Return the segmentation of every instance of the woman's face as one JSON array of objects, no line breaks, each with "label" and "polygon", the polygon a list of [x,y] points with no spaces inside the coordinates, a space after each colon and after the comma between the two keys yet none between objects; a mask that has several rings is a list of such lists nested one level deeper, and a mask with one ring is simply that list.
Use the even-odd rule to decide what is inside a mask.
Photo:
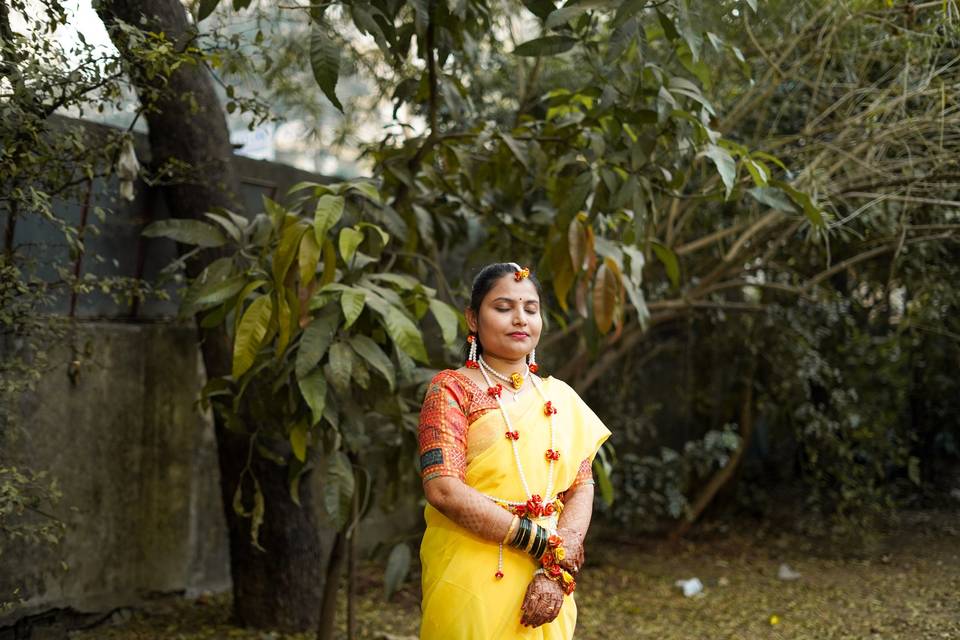
[{"label": "woman's face", "polygon": [[471,330],[479,335],[480,342],[485,353],[506,360],[519,360],[532,351],[538,343],[542,328],[542,319],[540,313],[540,302],[535,285],[528,279],[517,281],[513,274],[507,274],[496,281],[481,303],[478,316],[468,309],[466,313],[467,322]]}]

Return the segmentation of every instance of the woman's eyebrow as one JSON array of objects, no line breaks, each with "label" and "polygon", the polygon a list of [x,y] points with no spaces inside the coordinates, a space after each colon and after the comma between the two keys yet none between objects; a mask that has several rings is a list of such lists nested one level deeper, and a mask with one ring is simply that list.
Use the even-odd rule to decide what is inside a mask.
[{"label": "woman's eyebrow", "polygon": [[[517,299],[506,297],[498,297],[492,302],[498,302],[502,301],[514,303]],[[533,303],[539,304],[539,299],[528,299],[524,301],[523,299],[519,299],[520,301],[528,304]]]}]

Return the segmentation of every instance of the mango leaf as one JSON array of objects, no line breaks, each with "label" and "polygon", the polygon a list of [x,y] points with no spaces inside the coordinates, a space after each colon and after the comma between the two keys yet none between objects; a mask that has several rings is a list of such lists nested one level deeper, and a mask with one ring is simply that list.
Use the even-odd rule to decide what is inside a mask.
[{"label": "mango leaf", "polygon": [[349,265],[350,262],[364,238],[362,232],[352,228],[343,228],[340,233],[338,243],[339,252],[345,264]]},{"label": "mango leaf", "polygon": [[336,95],[335,91],[340,69],[340,47],[327,32],[326,27],[316,23],[311,28],[310,51],[310,62],[314,77],[317,83],[330,102],[342,113],[343,107]]},{"label": "mango leaf", "polygon": [[331,240],[328,237],[323,244],[323,257],[324,267],[320,282],[321,286],[327,285],[333,281],[336,275],[336,250]]},{"label": "mango leaf", "polygon": [[553,35],[550,35],[525,42],[516,47],[512,53],[519,56],[535,57],[556,55],[568,51],[577,43],[577,39],[569,36]]},{"label": "mango leaf", "polygon": [[544,28],[548,30],[564,25],[577,18],[588,11],[598,7],[613,4],[604,0],[585,0],[576,4],[557,9],[550,13],[544,23]]},{"label": "mango leaf", "polygon": [[346,330],[354,323],[361,313],[364,307],[366,295],[363,290],[353,288],[349,288],[341,293],[340,301],[345,320],[343,327]]},{"label": "mango leaf", "polygon": [[394,546],[389,556],[385,572],[384,579],[385,596],[387,600],[401,587],[409,572],[412,554],[408,545],[401,542]]},{"label": "mango leaf", "polygon": [[297,255],[300,241],[308,227],[302,223],[298,223],[288,226],[282,233],[280,242],[273,256],[273,275],[275,283],[278,287],[282,286],[288,271],[294,259]]},{"label": "mango leaf", "polygon": [[206,212],[204,216],[218,223],[237,244],[242,243],[243,237],[243,231],[241,227],[227,216],[218,213],[210,212]]},{"label": "mango leaf", "polygon": [[254,300],[243,314],[234,341],[232,368],[232,376],[238,380],[250,367],[254,361],[269,327],[272,314],[272,299],[270,295],[262,295]]},{"label": "mango leaf", "polygon": [[304,421],[300,421],[295,424],[290,433],[289,438],[293,454],[300,462],[306,462],[308,426]]},{"label": "mango leaf", "polygon": [[295,371],[298,378],[302,378],[312,371],[327,352],[339,323],[339,309],[334,305],[327,305],[317,318],[311,321],[304,330],[298,349],[295,367]]},{"label": "mango leaf", "polygon": [[814,202],[809,195],[796,189],[783,181],[771,179],[769,182],[770,186],[779,188],[789,196],[802,210],[804,214],[815,227],[822,228],[825,226],[825,219],[821,210]]},{"label": "mango leaf", "polygon": [[294,332],[299,316],[299,307],[296,292],[291,288],[284,287],[276,290],[278,298],[277,316],[278,322],[278,335],[276,347],[277,356],[281,357],[284,353]]},{"label": "mango leaf", "polygon": [[612,483],[608,471],[598,458],[595,458],[592,465],[600,492],[601,499],[608,507],[611,506],[614,500],[614,492]]},{"label": "mango leaf", "polygon": [[542,20],[545,20],[550,13],[555,10],[555,3],[551,0],[523,0],[524,6],[535,15]]},{"label": "mango leaf", "polygon": [[766,187],[771,174],[770,170],[765,163],[748,158],[744,158],[743,162],[757,187]]},{"label": "mango leaf", "polygon": [[650,318],[650,313],[646,303],[642,289],[628,278],[623,281],[626,293],[631,303],[637,311],[638,316],[638,320],[642,328],[646,328]]},{"label": "mango leaf", "polygon": [[348,391],[353,367],[353,352],[349,345],[339,341],[334,343],[330,348],[329,363],[329,381],[333,384],[336,389],[342,393]]},{"label": "mango leaf", "polygon": [[378,225],[367,222],[362,222],[356,225],[356,229],[361,232],[365,229],[369,229],[375,233],[380,242],[379,246],[382,248],[388,244],[390,239],[390,235]]},{"label": "mango leaf", "polygon": [[369,296],[366,303],[381,316],[382,324],[391,339],[402,352],[423,363],[428,363],[428,359],[419,329],[400,309],[375,296]]},{"label": "mango leaf", "polygon": [[673,250],[658,242],[655,241],[651,243],[654,252],[663,264],[667,274],[674,288],[679,287],[680,271],[678,258],[676,254]]},{"label": "mango leaf", "polygon": [[197,22],[201,22],[210,15],[211,15],[219,3],[219,0],[201,0],[199,4],[197,15]]},{"label": "mango leaf", "polygon": [[789,213],[796,213],[797,207],[786,195],[782,190],[772,187],[756,187],[746,190],[748,194],[760,203],[777,210]]},{"label": "mango leaf", "polygon": [[349,343],[355,352],[382,375],[387,381],[392,392],[395,387],[395,369],[393,363],[389,358],[381,349],[374,340],[367,336],[363,335],[355,335],[350,338]]},{"label": "mango leaf", "polygon": [[382,205],[382,197],[376,184],[366,180],[355,180],[347,183],[347,189],[360,193],[363,197],[378,205]]},{"label": "mango leaf", "polygon": [[190,304],[192,308],[200,309],[205,308],[219,304],[228,300],[242,290],[246,284],[247,277],[243,275],[238,275],[219,282],[212,282],[201,288],[195,293],[195,297],[191,296]]},{"label": "mango leaf", "polygon": [[298,267],[300,283],[305,286],[312,282],[316,274],[320,256],[320,246],[316,240],[315,234],[306,233],[300,242],[298,256]]},{"label": "mango leaf", "polygon": [[147,237],[166,237],[182,243],[203,247],[218,247],[224,245],[227,240],[223,233],[214,226],[198,220],[186,219],[169,219],[154,222],[147,226],[141,234]]},{"label": "mango leaf", "polygon": [[352,499],[355,487],[355,480],[350,461],[343,452],[338,451],[331,454],[327,461],[324,483],[324,506],[331,518],[335,527],[339,530],[343,529],[350,520],[351,514]]},{"label": "mango leaf", "polygon": [[574,275],[578,273],[583,268],[583,264],[587,249],[587,236],[586,229],[579,216],[575,216],[571,221],[568,231],[568,245],[571,262]]},{"label": "mango leaf", "polygon": [[501,131],[500,136],[513,155],[528,172],[531,170],[528,156],[525,149],[513,137]]},{"label": "mango leaf", "polygon": [[233,329],[235,336],[238,332],[245,300],[249,295],[262,286],[267,284],[266,280],[259,279],[252,282],[248,283],[236,298],[234,302],[233,311],[235,316]]},{"label": "mango leaf", "polygon": [[710,144],[698,155],[710,158],[716,166],[725,187],[726,194],[725,197],[729,198],[734,186],[736,179],[736,162],[730,153],[726,150],[716,145]]},{"label": "mango leaf", "polygon": [[444,342],[448,345],[453,344],[457,337],[459,318],[457,313],[453,307],[435,298],[429,299],[429,307],[436,320],[440,326]]},{"label": "mango leaf", "polygon": [[412,290],[421,284],[416,278],[404,274],[392,273],[372,273],[365,276],[370,280],[385,282],[392,284],[403,290]]},{"label": "mango leaf", "polygon": [[598,270],[596,276],[593,291],[593,309],[595,321],[598,329],[602,334],[606,334],[612,326],[616,307],[618,290],[617,279],[613,271],[609,268],[605,260]]},{"label": "mango leaf", "polygon": [[300,392],[310,409],[312,418],[311,425],[319,423],[323,416],[324,411],[326,407],[326,393],[327,383],[322,368],[318,367],[305,376],[297,376],[298,387]]},{"label": "mango leaf", "polygon": [[314,219],[314,227],[315,235],[318,245],[322,245],[329,230],[333,228],[341,218],[344,210],[345,201],[342,196],[326,194],[320,197],[317,203]]}]

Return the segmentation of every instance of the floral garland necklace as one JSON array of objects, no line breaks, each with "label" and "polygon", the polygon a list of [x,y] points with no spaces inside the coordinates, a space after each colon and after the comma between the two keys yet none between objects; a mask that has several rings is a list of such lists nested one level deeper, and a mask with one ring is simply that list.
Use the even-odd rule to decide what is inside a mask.
[{"label": "floral garland necklace", "polygon": [[[558,411],[547,398],[536,374],[531,378],[534,387],[544,401],[544,414],[549,417],[550,433],[550,446],[544,455],[548,463],[547,482],[544,494],[546,503],[540,495],[531,493],[523,468],[517,442],[520,436],[519,432],[514,428],[501,399],[503,387],[500,383],[494,384],[489,374],[493,374],[496,378],[510,382],[517,390],[521,387],[529,372],[535,372],[537,364],[531,364],[523,375],[515,373],[508,378],[488,365],[481,355],[477,360],[481,374],[488,386],[487,394],[495,399],[506,426],[505,436],[510,440],[518,473],[527,499],[526,501],[511,501],[486,494],[481,494],[519,517],[530,516],[534,518],[558,516],[563,507],[562,502],[553,494],[554,464],[561,455],[555,448],[555,437],[554,416]],[[497,578],[503,577],[503,542],[499,546]]]}]

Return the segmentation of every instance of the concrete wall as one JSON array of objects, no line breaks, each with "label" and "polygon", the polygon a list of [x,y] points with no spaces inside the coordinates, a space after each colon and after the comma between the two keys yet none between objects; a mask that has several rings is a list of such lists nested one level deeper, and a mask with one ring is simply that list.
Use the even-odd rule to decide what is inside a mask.
[{"label": "concrete wall", "polygon": [[212,422],[194,403],[204,379],[193,328],[183,326],[92,322],[79,324],[68,340],[89,350],[74,383],[65,369],[72,357],[66,344],[54,352],[52,361],[61,363],[44,377],[36,392],[23,398],[21,432],[7,442],[7,454],[37,469],[47,469],[59,482],[64,498],[52,513],[67,524],[67,532],[58,548],[14,546],[0,558],[0,593],[7,594],[20,587],[25,601],[8,619],[53,607],[70,606],[79,610],[102,610],[133,603],[150,593],[226,588],[229,584],[226,532],[221,506]]}]

